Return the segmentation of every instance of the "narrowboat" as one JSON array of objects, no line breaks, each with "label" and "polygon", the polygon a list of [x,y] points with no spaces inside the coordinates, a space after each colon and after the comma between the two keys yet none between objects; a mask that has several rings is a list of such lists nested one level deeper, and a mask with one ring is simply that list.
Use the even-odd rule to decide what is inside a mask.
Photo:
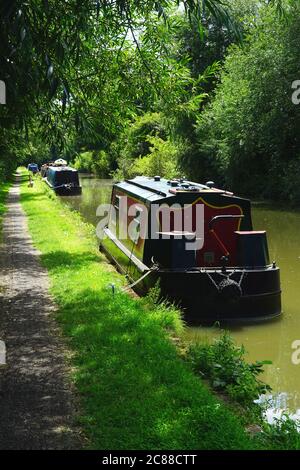
[{"label": "narrowboat", "polygon": [[39,169],[38,165],[35,163],[29,163],[27,169],[34,174],[38,173]]},{"label": "narrowboat", "polygon": [[61,195],[77,195],[81,194],[82,190],[79,182],[79,178],[78,171],[70,167],[64,166],[49,166],[46,171],[46,176],[44,179],[50,188],[54,190],[56,194]]},{"label": "narrowboat", "polygon": [[280,271],[275,262],[270,262],[266,232],[253,230],[250,201],[236,196],[228,191],[216,188],[214,182],[209,182],[204,185],[188,181],[184,179],[168,180],[158,177],[151,178],[138,176],[132,179],[113,184],[109,216],[102,224],[100,248],[122,273],[127,275],[132,287],[140,294],[144,294],[159,281],[161,296],[181,307],[187,320],[192,322],[253,321],[275,318],[281,314],[281,300]]}]

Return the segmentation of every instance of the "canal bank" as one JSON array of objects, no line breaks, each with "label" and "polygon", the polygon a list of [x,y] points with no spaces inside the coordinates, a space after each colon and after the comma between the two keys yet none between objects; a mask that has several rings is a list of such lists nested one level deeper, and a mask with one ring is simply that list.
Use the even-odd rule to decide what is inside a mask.
[{"label": "canal bank", "polygon": [[217,399],[179,356],[176,347],[170,340],[170,334],[180,334],[183,326],[176,310],[163,306],[155,307],[143,299],[138,300],[120,292],[112,295],[111,282],[120,287],[125,282],[98,252],[93,227],[83,222],[80,216],[67,208],[51,193],[41,181],[36,181],[33,188],[28,188],[27,184],[22,185],[22,203],[28,218],[29,228],[35,244],[41,252],[41,261],[48,271],[51,281],[51,292],[58,306],[56,317],[59,322],[72,350],[73,378],[80,395],[83,413],[80,420],[90,439],[90,447],[100,449],[250,449],[259,446],[247,433],[241,419],[221,401]]},{"label": "canal bank", "polygon": [[[300,418],[300,366],[292,363],[292,345],[294,341],[300,339],[300,298],[299,294],[300,272],[300,256],[298,235],[300,231],[300,213],[289,209],[278,208],[271,205],[254,204],[252,209],[254,227],[258,230],[267,230],[271,260],[276,260],[281,270],[283,313],[282,317],[275,321],[249,325],[228,326],[228,330],[238,345],[244,345],[247,352],[246,359],[250,362],[268,360],[273,363],[264,366],[264,372],[261,378],[272,387],[272,393],[268,394],[269,405],[267,411],[268,422],[274,422],[274,417],[280,417],[283,413],[287,412],[295,418]],[[82,196],[62,198],[62,201],[80,213],[84,219],[95,226],[99,220],[95,213],[99,204],[110,202],[112,180],[105,180],[97,178],[92,175],[82,174],[80,179],[83,190]],[[185,328],[183,338],[188,343],[194,344],[206,341],[211,342],[220,336],[221,332],[219,328],[195,327],[197,328]]]}]

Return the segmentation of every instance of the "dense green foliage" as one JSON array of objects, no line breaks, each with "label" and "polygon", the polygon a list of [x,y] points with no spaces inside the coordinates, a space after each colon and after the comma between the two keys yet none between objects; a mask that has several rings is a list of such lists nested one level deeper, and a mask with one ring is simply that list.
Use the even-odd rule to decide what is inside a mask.
[{"label": "dense green foliage", "polygon": [[[300,203],[300,108],[292,102],[292,83],[299,78],[300,40],[298,23],[300,8],[296,0],[259,1],[255,0],[162,0],[70,1],[2,0],[0,7],[0,79],[6,82],[8,104],[0,106],[0,219],[5,210],[4,199],[8,186],[4,185],[19,162],[42,162],[62,156],[81,170],[95,173],[102,177],[129,177],[139,174],[173,177],[185,175],[192,180],[215,180],[217,184],[253,196],[288,200],[294,204]],[[74,351],[75,381],[81,395],[84,413],[83,424],[91,440],[91,446],[98,448],[248,448],[256,445],[279,448],[299,448],[299,437],[289,420],[267,429],[257,444],[250,442],[239,420],[212,396],[186,364],[179,359],[166,331],[183,327],[177,312],[165,306],[152,307],[141,301],[131,299],[119,291],[113,298],[108,286],[112,279],[120,286],[122,281],[96,253],[94,240],[87,226],[35,183],[34,189],[23,186],[23,203],[29,217],[31,232],[51,276],[53,293],[59,306],[58,317]],[[228,337],[213,346],[192,347],[190,353],[194,367],[209,380],[214,388],[246,405],[265,388],[257,379],[261,364],[247,365],[243,360],[243,350],[234,347]]]},{"label": "dense green foliage", "polygon": [[9,183],[4,183],[0,181],[0,242],[1,240],[2,220],[4,215],[6,211],[6,207],[5,202],[8,192],[10,185]]},{"label": "dense green foliage", "polygon": [[141,174],[148,176],[159,175],[168,178],[172,178],[179,175],[179,173],[176,164],[178,151],[175,145],[169,140],[164,140],[156,136],[150,137],[146,140],[149,144],[149,152],[145,157],[141,157],[136,160],[130,169],[130,176],[135,176]]},{"label": "dense green foliage", "polygon": [[[292,64],[298,62],[296,20],[298,13],[293,0],[262,2],[254,0],[207,0],[119,1],[79,2],[71,0],[65,5],[61,2],[25,1],[2,1],[0,11],[0,79],[5,81],[7,88],[7,106],[0,106],[0,172],[6,177],[18,162],[36,161],[40,163],[61,156],[74,163],[77,168],[106,177],[112,174],[130,176],[137,173],[152,174],[158,170],[164,175],[172,177],[180,173],[194,179],[213,179],[244,192],[255,192],[258,185],[250,186],[244,167],[259,177],[269,175],[264,193],[274,196],[289,194],[294,201],[298,199],[297,139],[293,142],[297,121],[297,109],[286,105],[283,96],[287,97],[286,85],[295,72]],[[274,78],[277,98],[270,113],[271,88],[265,84]],[[283,133],[277,132],[287,115],[291,122]],[[239,96],[241,109],[237,113],[234,104]],[[261,69],[266,63],[269,69],[267,75]],[[285,188],[284,192],[276,190],[279,185]],[[213,92],[221,76],[215,97]],[[286,78],[277,85],[280,75]],[[280,181],[275,176],[282,172]],[[297,175],[291,182],[290,174]],[[261,77],[252,86],[251,81]]]},{"label": "dense green foliage", "polygon": [[203,377],[208,379],[215,390],[219,392],[225,392],[230,398],[244,406],[250,407],[254,406],[254,400],[256,400],[263,394],[271,391],[270,387],[258,379],[259,374],[263,372],[263,365],[267,363],[266,361],[249,364],[245,361],[245,351],[243,347],[237,347],[228,333],[224,333],[221,337],[216,340],[213,344],[197,343],[191,345],[189,349],[188,355],[196,371]]},{"label": "dense green foliage", "polygon": [[[285,7],[285,14],[278,14],[278,8],[255,1],[233,0],[231,4],[231,13],[244,36],[243,44],[232,44],[237,40],[233,33],[209,15],[202,18],[203,31],[199,33],[198,22],[189,23],[182,15],[174,15],[172,25],[164,34],[170,55],[186,67],[181,79],[185,76],[186,86],[180,89],[172,103],[159,99],[153,103],[153,109],[161,112],[142,114],[129,123],[108,151],[119,166],[118,177],[138,174],[152,175],[161,167],[157,155],[161,155],[165,164],[160,173],[169,177],[181,174],[193,179],[205,181],[213,178],[218,184],[254,197],[281,198],[296,204],[300,199],[298,167],[299,139],[297,131],[299,118],[298,107],[292,103],[292,82],[297,79],[298,43],[297,19],[299,15],[299,8],[295,2],[289,0],[280,4]],[[148,136],[157,132],[163,133],[164,146],[156,152],[150,152]],[[160,131],[153,130],[158,122]],[[145,123],[154,127],[147,130]],[[140,132],[145,128],[149,135]]]},{"label": "dense green foliage", "polygon": [[[30,0],[26,2],[19,0],[2,0],[0,7],[0,79],[5,82],[7,91],[7,106],[0,106],[0,134],[2,167],[10,166],[9,159],[16,166],[17,161],[26,161],[28,156],[22,146],[22,142],[31,140],[30,134],[33,129],[45,146],[43,160],[65,154],[69,156],[80,150],[105,150],[139,110],[145,111],[155,103],[157,97],[162,97],[170,103],[175,100],[185,76],[184,67],[170,56],[162,34],[168,29],[169,16],[180,4],[190,18],[197,18],[200,25],[202,13],[206,12],[226,24],[231,23],[228,11],[221,0],[157,0],[117,0],[113,2],[106,0],[80,2],[73,0],[66,2]],[[20,146],[18,155],[12,153],[11,141],[16,132]]]},{"label": "dense green foliage", "polygon": [[200,167],[202,161],[213,167],[215,173],[226,185],[248,194],[259,195],[269,198],[280,198],[300,203],[299,177],[300,140],[298,131],[300,122],[299,107],[292,102],[292,83],[299,78],[298,65],[300,59],[298,22],[300,10],[298,5],[293,5],[284,21],[269,9],[264,10],[260,20],[242,47],[233,47],[226,59],[219,86],[211,103],[199,117],[197,124],[197,135],[199,151],[195,157],[194,164]]},{"label": "dense green foliage", "polygon": [[114,174],[115,178],[122,177],[131,177],[140,174],[151,176],[155,174],[171,177],[177,175],[177,163],[178,149],[168,136],[167,130],[161,113],[146,113],[141,116],[139,116],[128,126],[120,137],[118,141],[111,149],[115,154],[119,169]]},{"label": "dense green foliage", "polygon": [[267,399],[265,406],[259,404],[262,396],[272,392],[271,388],[258,378],[263,371],[263,367],[270,361],[257,361],[253,363],[247,363],[245,356],[246,352],[243,346],[237,346],[227,331],[224,333],[212,343],[193,343],[188,346],[186,353],[186,358],[192,365],[194,370],[203,379],[208,381],[213,390],[224,398],[227,403],[229,402],[245,421],[248,430],[255,433],[255,440],[258,447],[278,450],[291,449],[300,450],[300,443],[299,422],[292,419],[286,413],[279,418],[275,418],[271,425],[265,418],[265,409],[269,407]]},{"label": "dense green foliage", "polygon": [[109,177],[113,166],[107,154],[104,150],[95,150],[91,151],[87,151],[79,153],[75,158],[73,162],[75,168],[82,172],[86,172],[95,174],[103,178]]},{"label": "dense green foliage", "polygon": [[283,415],[281,419],[277,419],[272,425],[264,424],[264,432],[258,435],[257,438],[261,446],[269,447],[270,443],[272,448],[278,450],[300,450],[300,443],[299,422],[298,424],[294,421],[287,415]]},{"label": "dense green foliage", "polygon": [[[183,327],[179,314],[176,310],[163,304],[156,306],[149,300],[137,300],[120,291],[125,279],[111,269],[103,257],[99,255],[92,227],[82,222],[79,215],[71,211],[54,196],[43,183],[35,180],[34,187],[30,188],[23,182],[21,201],[28,217],[30,231],[35,244],[41,252],[41,259],[51,278],[51,291],[58,306],[57,317],[73,351],[71,358],[74,368],[74,381],[80,395],[82,414],[80,421],[89,439],[89,447],[99,449],[248,449],[256,445],[246,433],[239,418],[215,398],[205,385],[193,373],[189,365],[180,359],[175,346],[170,340],[169,335],[175,332],[179,334]],[[113,281],[117,287],[114,297],[110,286]]]}]

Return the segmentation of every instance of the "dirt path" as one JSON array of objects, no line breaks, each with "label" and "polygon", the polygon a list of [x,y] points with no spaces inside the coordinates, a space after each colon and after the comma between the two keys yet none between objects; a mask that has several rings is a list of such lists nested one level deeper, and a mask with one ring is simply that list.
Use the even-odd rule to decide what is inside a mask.
[{"label": "dirt path", "polygon": [[0,449],[77,449],[83,447],[78,430],[74,424],[76,413],[74,394],[69,383],[63,343],[51,314],[54,306],[48,294],[48,279],[46,271],[40,265],[38,252],[33,248],[26,222],[26,218],[19,202],[19,184],[17,181],[9,193],[8,208],[4,221],[3,230],[4,241],[0,253],[0,339],[5,341],[7,349],[7,367],[0,366]]}]

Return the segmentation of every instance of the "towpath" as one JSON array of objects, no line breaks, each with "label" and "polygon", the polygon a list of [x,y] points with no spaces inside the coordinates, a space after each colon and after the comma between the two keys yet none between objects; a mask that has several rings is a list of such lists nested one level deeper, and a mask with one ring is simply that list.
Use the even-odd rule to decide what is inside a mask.
[{"label": "towpath", "polygon": [[49,283],[47,272],[41,267],[38,251],[33,247],[27,226],[26,217],[20,204],[20,185],[17,176],[17,180],[11,189],[8,198],[8,208],[3,225],[3,242],[0,249],[0,339],[5,341],[7,350],[7,366],[0,366],[0,449],[77,449],[82,447],[82,439],[75,423],[76,413],[76,399],[68,377],[68,367],[66,359],[66,351],[53,317],[54,305],[48,293]]}]

